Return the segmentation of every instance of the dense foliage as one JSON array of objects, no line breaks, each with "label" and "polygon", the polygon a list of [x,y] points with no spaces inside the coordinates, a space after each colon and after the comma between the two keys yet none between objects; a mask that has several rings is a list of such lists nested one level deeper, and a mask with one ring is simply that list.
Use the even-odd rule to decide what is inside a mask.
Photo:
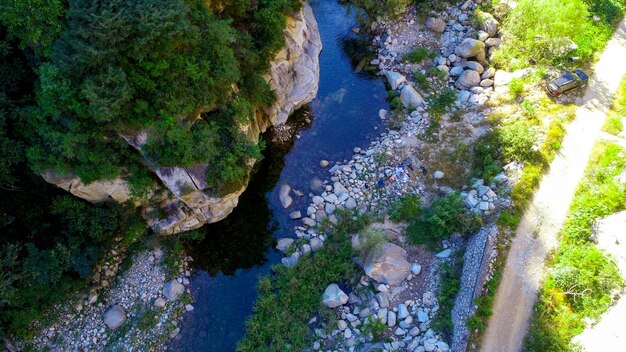
[{"label": "dense foliage", "polygon": [[313,255],[302,257],[294,267],[288,268],[281,266],[276,266],[277,274],[272,278],[262,278],[259,283],[259,297],[256,302],[253,315],[246,322],[246,334],[238,346],[238,351],[297,351],[306,349],[309,345],[309,329],[307,322],[312,315],[325,309],[319,301],[323,291],[329,284],[348,280],[353,276],[354,266],[352,259],[353,253],[350,235],[364,228],[368,221],[366,218],[357,218],[347,213],[341,215],[341,219],[324,242],[324,247]]},{"label": "dense foliage", "polygon": [[597,318],[609,307],[613,300],[613,295],[621,289],[623,282],[615,262],[591,243],[590,238],[593,223],[598,219],[618,211],[626,209],[626,186],[620,183],[616,177],[626,169],[626,150],[614,144],[597,145],[584,179],[579,186],[570,208],[570,212],[561,235],[561,243],[554,257],[550,263],[551,270],[539,296],[539,300],[536,306],[537,312],[532,323],[526,345],[528,351],[571,351],[570,339],[585,328],[584,320],[586,317]]},{"label": "dense foliage", "polygon": [[494,61],[498,64],[518,68],[534,63],[545,64],[568,64],[574,56],[585,63],[593,58],[594,54],[602,48],[613,32],[613,27],[621,17],[626,6],[625,0],[521,0],[503,21],[503,27],[506,39],[501,49],[495,53]]},{"label": "dense foliage", "polygon": [[[150,168],[161,166],[208,164],[207,182],[216,192],[239,186],[246,180],[252,159],[260,158],[261,145],[251,142],[241,131],[241,125],[248,122],[257,110],[272,103],[275,97],[263,77],[271,60],[284,44],[285,15],[299,9],[301,0],[277,0],[209,2],[199,0],[145,1],[122,0],[100,1],[78,0],[8,0],[0,3],[0,210],[0,270],[0,336],[25,333],[30,322],[39,318],[43,310],[84,284],[92,268],[115,238],[130,244],[144,233],[145,225],[140,222],[131,206],[110,204],[94,205],[64,196],[62,192],[44,182],[38,174],[45,171],[76,174],[83,182],[125,176],[130,181],[132,199],[146,199],[154,185]],[[149,136],[140,153],[123,139],[146,130]]]}]

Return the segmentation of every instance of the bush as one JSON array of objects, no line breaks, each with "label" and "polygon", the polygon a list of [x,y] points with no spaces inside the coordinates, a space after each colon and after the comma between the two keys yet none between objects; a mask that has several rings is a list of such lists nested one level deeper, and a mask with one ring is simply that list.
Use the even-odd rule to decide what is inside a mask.
[{"label": "bush", "polygon": [[389,210],[390,219],[395,222],[411,221],[416,218],[420,215],[422,203],[420,197],[416,195],[408,194],[403,195],[397,200],[390,205]]},{"label": "bush", "polygon": [[427,78],[427,76],[419,71],[417,71],[413,74],[413,78],[417,84],[420,89],[424,91],[430,91],[431,87],[430,83]]},{"label": "bush", "polygon": [[418,244],[426,244],[433,249],[438,241],[447,237],[456,232],[466,233],[477,229],[478,221],[473,215],[469,213],[465,207],[463,199],[459,193],[454,192],[446,195],[434,198],[430,207],[422,209],[421,214],[415,221],[411,222],[407,228],[407,234],[412,242]]},{"label": "bush", "polygon": [[374,228],[369,227],[362,231],[359,235],[358,255],[360,259],[365,260],[366,258],[377,245],[385,242],[385,236],[382,230]]},{"label": "bush", "polygon": [[428,104],[428,109],[429,113],[437,117],[441,116],[451,108],[456,103],[457,99],[456,90],[452,88],[447,87],[440,91],[431,95],[425,99]]},{"label": "bush", "polygon": [[403,60],[413,63],[419,64],[420,63],[424,60],[428,58],[429,59],[433,59],[436,57],[436,53],[425,48],[419,47],[414,49],[410,52],[404,55]]},{"label": "bush", "polygon": [[258,282],[259,293],[252,316],[246,321],[246,334],[237,347],[237,351],[273,351],[280,352],[288,350],[298,351],[306,349],[310,343],[309,329],[307,323],[311,316],[321,307],[321,297],[324,289],[330,284],[351,278],[354,272],[353,256],[350,235],[363,229],[369,220],[363,217],[358,218],[348,213],[340,214],[340,220],[326,240],[322,249],[313,255],[302,257],[295,267],[289,268],[282,266],[275,267],[276,273],[274,278],[264,277]]},{"label": "bush", "polygon": [[570,340],[584,329],[584,318],[596,318],[605,312],[613,301],[613,295],[622,288],[623,282],[615,263],[589,241],[593,223],[599,218],[626,208],[626,188],[614,178],[626,168],[626,150],[614,144],[596,145],[584,179],[579,186],[571,205],[569,213],[561,234],[561,243],[550,265],[549,275],[541,291],[536,307],[537,312],[533,320],[525,344],[528,351],[570,351]]},{"label": "bush", "polygon": [[524,91],[524,84],[522,80],[518,78],[513,78],[509,84],[509,92],[512,98],[515,99],[519,98]]},{"label": "bush", "polygon": [[522,121],[516,121],[512,123],[503,126],[498,129],[500,139],[502,156],[505,163],[508,163],[514,161],[525,162],[537,159],[537,153],[533,148],[537,139],[537,135],[534,129],[526,123]]},{"label": "bush", "polygon": [[[508,33],[508,39],[495,54],[494,61],[498,64],[515,68],[524,67],[532,63],[549,64],[567,64],[569,59],[575,56],[586,62],[592,58],[595,53],[601,49],[611,36],[613,31],[613,25],[619,16],[605,14],[603,7],[610,3],[622,11],[625,3],[611,0],[588,1],[580,0],[523,0],[518,2],[518,6],[505,18],[503,25],[503,31]],[[594,14],[599,15],[602,20],[596,24],[592,18]]]}]

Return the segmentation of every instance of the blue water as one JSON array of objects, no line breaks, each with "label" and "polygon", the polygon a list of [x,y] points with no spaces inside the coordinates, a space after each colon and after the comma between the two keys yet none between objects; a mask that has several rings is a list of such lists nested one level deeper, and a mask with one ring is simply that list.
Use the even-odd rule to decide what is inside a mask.
[{"label": "blue water", "polygon": [[[371,138],[379,134],[382,126],[377,114],[380,108],[388,108],[385,101],[386,89],[381,79],[363,72],[355,73],[356,66],[364,54],[354,52],[357,37],[352,30],[357,25],[352,14],[335,0],[317,0],[310,2],[319,27],[323,48],[320,58],[320,84],[318,96],[310,105],[310,110],[292,117],[288,123],[298,129],[298,138],[286,146],[274,146],[268,141],[265,157],[234,212],[226,219],[218,223],[205,226],[206,240],[187,251],[193,258],[194,274],[191,281],[191,289],[195,302],[193,312],[186,313],[180,335],[169,344],[172,351],[234,351],[237,341],[243,336],[246,318],[251,314],[256,297],[256,286],[259,276],[271,274],[271,266],[279,262],[281,255],[274,250],[275,238],[293,236],[293,227],[301,223],[289,220],[288,213],[295,210],[305,211],[310,201],[308,195],[310,182],[315,176],[325,180],[328,172],[319,167],[320,159],[335,160],[351,159],[353,147],[365,147]],[[304,192],[304,197],[294,197],[294,204],[288,209],[283,209],[277,197],[278,187],[286,182],[294,189]],[[309,124],[304,122],[307,115],[313,121]]]}]

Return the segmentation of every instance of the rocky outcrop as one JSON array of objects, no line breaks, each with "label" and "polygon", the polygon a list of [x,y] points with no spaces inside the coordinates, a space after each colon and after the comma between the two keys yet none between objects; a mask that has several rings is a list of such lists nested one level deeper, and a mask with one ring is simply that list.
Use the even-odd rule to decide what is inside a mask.
[{"label": "rocky outcrop", "polygon": [[[309,5],[305,3],[300,11],[287,17],[286,27],[284,31],[286,44],[271,63],[270,69],[265,78],[270,84],[276,95],[276,102],[262,111],[257,111],[253,120],[241,128],[251,141],[258,141],[259,135],[270,126],[284,124],[291,112],[316,98],[319,82],[319,56],[322,46],[317,24]],[[162,189],[154,191],[150,204],[157,204],[164,216],[156,219],[154,209],[147,208],[144,213],[150,227],[160,234],[173,234],[201,227],[203,224],[216,222],[225,218],[237,206],[239,197],[244,192],[247,185],[243,185],[238,189],[222,196],[210,196],[207,191],[208,186],[205,180],[207,165],[198,165],[190,168],[178,167],[155,168],[151,169],[160,181]],[[111,181],[97,181],[85,184],[75,175],[59,175],[53,172],[47,172],[42,175],[46,181],[66,190],[76,196],[95,203],[113,199],[121,203],[130,199],[130,186],[124,176]],[[147,133],[143,132],[133,136],[123,136],[126,141],[138,150],[146,143]],[[253,159],[249,165],[251,169],[255,161]]]}]

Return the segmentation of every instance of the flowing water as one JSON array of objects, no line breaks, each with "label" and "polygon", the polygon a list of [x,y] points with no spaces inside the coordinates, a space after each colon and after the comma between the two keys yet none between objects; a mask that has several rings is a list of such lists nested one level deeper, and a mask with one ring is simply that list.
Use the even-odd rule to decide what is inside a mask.
[{"label": "flowing water", "polygon": [[[289,125],[296,129],[297,139],[279,146],[271,143],[272,132],[264,136],[268,142],[265,156],[246,191],[240,199],[238,206],[227,219],[204,227],[207,239],[187,250],[193,258],[194,273],[190,283],[195,302],[193,312],[186,313],[180,335],[169,345],[171,351],[234,351],[238,340],[243,336],[246,318],[251,314],[256,297],[256,286],[259,276],[270,274],[272,265],[280,262],[281,256],[274,248],[276,237],[294,237],[293,228],[301,223],[291,220],[288,214],[296,209],[305,213],[310,200],[310,181],[316,178],[327,179],[327,171],[319,167],[319,160],[339,161],[351,158],[353,147],[366,147],[371,139],[380,133],[382,125],[377,114],[380,108],[387,108],[385,86],[380,78],[357,70],[358,60],[363,57],[354,29],[357,25],[353,14],[335,0],[312,0],[311,5],[319,26],[323,47],[320,59],[320,84],[318,96],[306,111],[297,113],[290,118]],[[293,195],[294,203],[289,209],[283,209],[278,198],[278,190],[283,183],[291,185],[293,189],[303,192],[302,198]]]}]

